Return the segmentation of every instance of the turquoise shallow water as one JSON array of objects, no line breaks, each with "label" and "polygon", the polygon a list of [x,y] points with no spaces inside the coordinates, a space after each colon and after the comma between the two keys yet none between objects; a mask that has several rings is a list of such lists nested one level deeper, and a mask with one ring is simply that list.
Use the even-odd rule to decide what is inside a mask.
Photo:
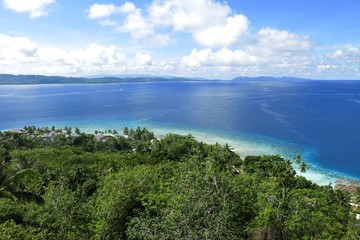
[{"label": "turquoise shallow water", "polygon": [[114,129],[121,130],[124,126],[135,127],[140,126],[148,128],[161,136],[170,131],[183,134],[191,133],[201,141],[212,143],[228,143],[243,157],[250,154],[279,154],[291,160],[300,153],[304,160],[311,164],[311,169],[305,175],[320,184],[334,183],[339,176],[360,177],[359,159],[360,155],[359,145],[360,127],[360,83],[355,81],[315,82],[297,82],[293,83],[283,82],[236,82],[238,83],[201,81],[199,82],[134,83],[91,85],[48,85],[26,86],[0,86],[0,129],[18,128],[26,125],[57,126],[78,126],[83,130],[90,132],[96,129]]},{"label": "turquoise shallow water", "polygon": [[[139,126],[148,128],[152,131],[160,138],[171,132],[184,135],[191,134],[198,140],[211,144],[219,143],[223,145],[229,144],[235,152],[239,154],[243,158],[249,155],[278,154],[287,159],[293,160],[296,155],[300,154],[308,163],[315,159],[317,154],[317,150],[309,147],[265,136],[241,134],[243,135],[235,135],[225,131],[205,129],[196,129],[189,126],[179,126],[167,123],[154,123],[141,120],[133,121],[88,121],[86,120],[82,121],[51,122],[43,123],[39,123],[38,126],[51,126],[64,127],[66,126],[79,127],[83,132],[92,133],[96,130],[116,129],[120,133],[125,126],[135,128]],[[305,173],[301,173],[298,167],[294,163],[294,167],[298,174],[304,176],[321,185],[335,184],[339,178],[355,178],[346,174],[319,167],[313,161],[309,170]]]}]

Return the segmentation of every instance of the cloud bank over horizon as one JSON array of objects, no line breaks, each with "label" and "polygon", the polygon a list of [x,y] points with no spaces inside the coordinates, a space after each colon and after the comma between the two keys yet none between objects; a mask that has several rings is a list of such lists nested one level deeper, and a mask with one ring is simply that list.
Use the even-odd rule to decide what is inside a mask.
[{"label": "cloud bank over horizon", "polygon": [[67,5],[66,1],[57,0],[29,0],[26,4],[18,0],[3,0],[3,11],[13,12],[12,18],[28,15],[30,25],[34,27],[55,26],[55,31],[63,30],[67,33],[77,34],[79,41],[74,44],[69,44],[76,41],[58,32],[54,32],[64,39],[64,44],[60,44],[52,39],[47,40],[46,33],[42,36],[29,34],[29,31],[11,30],[4,31],[0,28],[0,73],[60,75],[71,76],[134,74],[144,74],[227,79],[242,75],[247,76],[292,76],[314,78],[329,78],[360,79],[360,48],[357,42],[345,42],[341,44],[326,45],[305,31],[296,32],[275,26],[253,26],[251,18],[245,12],[240,14],[241,4],[239,9],[231,7],[231,1],[227,2],[211,0],[154,0],[142,5],[127,1],[117,1],[113,3],[99,1],[88,6],[82,5],[72,12],[72,21],[79,21],[79,23],[69,21],[68,25],[61,25],[61,10],[73,5]]}]

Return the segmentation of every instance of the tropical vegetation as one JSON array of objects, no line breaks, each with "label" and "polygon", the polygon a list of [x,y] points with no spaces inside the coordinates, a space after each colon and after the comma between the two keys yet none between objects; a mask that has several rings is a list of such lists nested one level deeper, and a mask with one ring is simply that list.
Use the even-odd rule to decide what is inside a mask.
[{"label": "tropical vegetation", "polygon": [[[153,133],[144,128],[124,129],[124,135],[120,135],[116,130],[96,131],[92,134],[82,132],[77,128],[42,128],[27,126],[20,130],[0,132],[0,239],[280,239],[360,239],[360,223],[356,218],[358,213],[357,204],[360,198],[360,187],[353,192],[340,190],[330,186],[320,186],[296,174],[291,162],[278,155],[248,156],[242,159],[227,145],[211,145],[196,141],[192,135],[169,134],[158,140]],[[304,172],[307,167],[299,155],[294,161]]]}]

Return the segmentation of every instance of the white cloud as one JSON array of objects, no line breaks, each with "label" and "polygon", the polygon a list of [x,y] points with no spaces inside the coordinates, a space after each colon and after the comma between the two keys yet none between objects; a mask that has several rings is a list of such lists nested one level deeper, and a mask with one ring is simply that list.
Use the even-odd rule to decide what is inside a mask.
[{"label": "white cloud", "polygon": [[257,35],[257,39],[258,43],[256,47],[259,48],[266,49],[266,48],[271,50],[271,52],[301,52],[309,50],[312,46],[307,36],[300,36],[289,32],[284,30],[279,30],[272,28],[268,27],[260,30]]},{"label": "white cloud", "polygon": [[38,48],[36,44],[31,41],[26,37],[13,37],[6,35],[0,34],[0,63],[5,65],[9,65],[17,63],[35,62],[37,57],[36,54]]},{"label": "white cloud", "polygon": [[347,45],[345,45],[344,48],[350,53],[355,54],[359,54],[360,52],[359,48],[352,46],[354,45],[349,44]]},{"label": "white cloud", "polygon": [[103,46],[96,44],[89,44],[86,48],[67,51],[58,48],[48,47],[43,47],[39,46],[26,37],[14,37],[6,35],[0,35],[0,64],[4,66],[12,66],[21,69],[25,69],[29,68],[33,71],[36,69],[34,66],[41,69],[47,69],[51,72],[53,69],[62,70],[57,74],[68,74],[75,71],[84,73],[98,70],[115,69],[125,64],[125,55],[118,50],[116,46],[112,45],[108,46]]},{"label": "white cloud", "polygon": [[75,50],[68,52],[64,60],[66,64],[74,65],[89,66],[95,66],[93,65],[102,66],[111,65],[124,63],[125,56],[117,51],[116,46],[112,45],[106,47],[96,44],[90,44],[87,48],[83,49]]},{"label": "white cloud", "polygon": [[153,26],[143,17],[140,9],[136,9],[136,10],[128,14],[124,21],[122,25],[117,27],[116,30],[119,32],[130,32],[132,37],[135,38],[142,38],[150,35],[153,34]]},{"label": "white cloud", "polygon": [[[260,75],[287,76],[318,76],[317,78],[355,78],[352,76],[360,76],[360,52],[358,46],[346,45],[321,56],[317,60],[310,55],[312,49],[308,38],[277,30],[268,35],[256,33],[253,37],[254,41],[248,45],[244,45],[240,48],[225,47],[218,49],[205,48],[192,50],[188,55],[168,60],[164,59],[159,60],[143,49],[127,56],[116,45],[102,45],[93,43],[81,48],[67,50],[55,47],[42,46],[25,37],[11,36],[0,34],[0,72],[7,73],[36,74],[67,75],[77,76],[105,74],[141,74],[164,75],[217,78],[230,78],[240,75],[256,76]],[[337,58],[330,57],[337,52]],[[290,45],[288,47],[284,42]]]},{"label": "white cloud", "polygon": [[182,60],[183,64],[190,67],[200,67],[205,65],[209,65],[213,64],[213,55],[214,55],[211,49],[206,49],[200,50],[194,49],[189,56],[184,56]]},{"label": "white cloud", "polygon": [[227,48],[223,48],[217,51],[211,50],[213,49],[193,50],[190,55],[186,56],[182,59],[183,64],[193,67],[199,67],[208,65],[217,66],[255,65],[263,65],[265,64],[284,68],[294,66],[303,66],[309,64],[309,52],[311,49],[311,45],[307,37],[302,37],[288,32],[269,28],[265,28],[260,30],[254,37],[254,41],[242,47],[244,49],[239,49],[231,50]]},{"label": "white cloud", "polygon": [[153,1],[149,9],[149,16],[152,22],[153,22],[157,25],[164,26],[170,26],[176,31],[186,31],[191,32],[200,30],[211,27],[215,25],[221,25],[225,23],[227,17],[231,12],[230,7],[225,3],[223,4],[213,0],[159,0],[157,1]]},{"label": "white cloud", "polygon": [[107,17],[113,14],[114,13],[116,8],[115,5],[111,4],[94,4],[90,6],[91,7],[87,10],[88,16],[89,18],[93,19]]},{"label": "white cloud", "polygon": [[3,3],[4,7],[10,10],[21,13],[29,13],[31,18],[37,18],[39,17],[48,15],[48,5],[55,3],[55,0],[4,0]]},{"label": "white cloud", "polygon": [[[132,71],[158,72],[169,74],[193,76],[216,76],[216,74],[231,75],[289,75],[306,76],[312,73],[344,73],[346,69],[350,72],[360,74],[360,47],[352,45],[346,45],[318,57],[314,55],[314,47],[309,37],[271,27],[267,27],[256,30],[249,30],[250,20],[244,15],[236,14],[225,1],[217,0],[151,0],[144,8],[140,8],[130,1],[122,5],[106,4],[94,4],[88,10],[88,18],[98,19],[101,25],[111,27],[120,33],[129,33],[136,43],[141,43],[146,45],[174,43],[179,48],[173,51],[178,57],[172,61],[164,61],[158,62],[151,56],[135,55],[133,59],[127,60],[123,70]],[[179,56],[185,47],[199,47],[184,56]],[[194,46],[188,41],[193,39]],[[147,52],[145,48],[140,50]]]},{"label": "white cloud", "polygon": [[198,32],[195,32],[193,35],[194,39],[201,44],[210,47],[215,47],[219,46],[221,47],[230,45],[238,41],[239,37],[247,30],[249,23],[248,19],[242,15],[234,15],[236,16],[226,18],[226,25],[210,27]]},{"label": "white cloud", "polygon": [[136,8],[134,4],[130,2],[125,2],[124,4],[118,7],[113,4],[95,4],[91,5],[87,11],[88,15],[88,18],[92,19],[103,18],[108,17],[114,14],[122,13],[124,14],[133,12],[137,9]]},{"label": "white cloud", "polygon": [[137,53],[135,57],[136,64],[143,65],[152,65],[152,56],[149,54],[147,54]]},{"label": "white cloud", "polygon": [[37,59],[37,61],[44,63],[44,64],[61,65],[65,63],[65,59],[67,58],[67,53],[64,51],[60,49],[51,47],[44,47],[42,48],[38,48],[36,53]]},{"label": "white cloud", "polygon": [[[145,37],[153,34],[154,33],[152,24],[149,21],[149,20],[143,17],[141,9],[137,8],[134,3],[130,2],[125,2],[123,5],[119,6],[112,4],[94,4],[90,6],[87,10],[88,18],[93,19],[100,19],[100,24],[103,26],[113,26],[117,32],[126,32],[130,33],[132,37],[137,39]],[[125,14],[126,16],[121,23],[119,20],[110,19],[110,17],[119,14]]]},{"label": "white cloud", "polygon": [[340,58],[344,56],[344,54],[343,50],[339,49],[337,50],[328,56],[331,58],[334,59]]},{"label": "white cloud", "polygon": [[358,47],[348,44],[341,47],[325,55],[320,57],[321,58],[317,61],[321,62],[317,65],[316,72],[329,77],[327,78],[336,78],[340,79],[349,78],[354,78],[354,76],[360,77],[360,51]]},{"label": "white cloud", "polygon": [[[288,32],[271,29],[261,30],[253,36],[255,40],[250,44],[236,49],[225,47],[215,50],[209,48],[194,50],[188,55],[173,61],[165,61],[157,62],[149,53],[135,53],[132,58],[128,58],[114,45],[104,46],[97,44],[91,44],[81,49],[65,50],[51,47],[39,46],[26,37],[13,37],[5,35],[0,35],[0,62],[2,66],[10,65],[18,69],[28,69],[33,73],[47,74],[82,75],[110,73],[118,74],[123,72],[191,76],[214,77],[216,73],[237,75],[241,73],[247,73],[268,75],[272,72],[284,73],[289,76],[293,73],[304,72],[311,62],[309,55],[311,45],[306,37],[299,36]],[[351,56],[352,61],[356,61],[357,48],[349,45],[341,50]],[[161,40],[167,41],[169,37],[158,35]]]},{"label": "white cloud", "polygon": [[166,34],[156,34],[149,42],[154,44],[159,43],[163,45],[165,45],[169,44],[172,40],[170,36]]},{"label": "white cloud", "polygon": [[317,73],[321,73],[319,74],[326,72],[330,70],[334,70],[338,67],[336,65],[324,64],[320,64],[317,66],[317,70],[316,68]]},{"label": "white cloud", "polygon": [[[132,2],[127,2],[120,6],[109,4],[93,4],[88,10],[88,18],[102,18],[100,24],[106,26],[113,26],[119,32],[129,32],[134,39],[158,36],[170,36],[169,31],[190,33],[195,41],[206,47],[230,47],[240,42],[242,36],[246,35],[250,22],[246,16],[237,14],[234,15],[227,3],[223,3],[213,0],[154,0],[147,9],[144,16],[142,9],[138,8]],[[300,37],[287,31],[282,31],[268,27],[260,30],[256,35],[257,47],[261,47],[263,51],[270,46],[271,52],[267,53],[270,55],[278,51],[292,51],[296,52],[311,48],[311,45],[306,37]],[[123,14],[121,18],[109,18],[112,16],[119,13]],[[159,43],[168,43],[171,39],[163,39]]]},{"label": "white cloud", "polygon": [[328,58],[333,60],[344,61],[354,61],[359,60],[360,54],[360,49],[352,45],[346,45],[341,48],[336,50],[330,54],[327,55]]},{"label": "white cloud", "polygon": [[26,37],[16,37],[0,34],[0,72],[28,74],[76,75],[80,76],[101,74],[142,73],[152,71],[157,74],[161,74],[160,69],[169,68],[168,64],[153,64],[154,62],[151,55],[146,53],[140,53],[134,54],[132,58],[128,58],[114,45],[105,46],[93,43],[83,48],[78,49],[66,50],[54,47],[40,46]]},{"label": "white cloud", "polygon": [[[221,47],[230,45],[236,42],[241,35],[246,31],[249,24],[248,19],[242,15],[235,15],[231,16],[232,12],[228,5],[214,0],[153,0],[149,7],[143,10],[136,7],[132,2],[127,2],[121,6],[117,6],[113,4],[94,4],[87,10],[89,19],[101,19],[100,24],[104,26],[114,26],[117,32],[129,32],[133,38],[138,39],[148,37],[170,36],[169,31],[191,33],[196,41],[205,46],[217,46]],[[157,42],[166,44],[171,41],[163,39]],[[121,16],[114,16],[119,13],[124,14]]]},{"label": "white cloud", "polygon": [[255,63],[258,61],[258,57],[250,54],[242,50],[237,49],[233,51],[232,51],[228,49],[224,48],[214,53],[214,56],[216,60],[215,63],[218,65],[246,65],[250,65]]},{"label": "white cloud", "polygon": [[56,71],[61,71],[56,74],[63,74],[68,75],[70,74],[83,75],[99,73],[103,73],[109,71],[113,71],[118,68],[120,69],[126,62],[125,55],[118,50],[116,46],[112,45],[108,46],[104,46],[93,43],[84,48],[65,51],[61,49],[44,47],[39,49],[37,53],[38,57],[37,64],[40,68],[47,72],[56,73]]},{"label": "white cloud", "polygon": [[192,50],[191,54],[182,58],[182,63],[190,67],[214,66],[229,66],[244,65],[248,65],[253,64],[257,62],[257,57],[249,54],[242,50],[235,50],[233,51],[226,48],[222,48],[222,49],[214,52],[212,49],[206,49],[198,50],[196,49]]}]

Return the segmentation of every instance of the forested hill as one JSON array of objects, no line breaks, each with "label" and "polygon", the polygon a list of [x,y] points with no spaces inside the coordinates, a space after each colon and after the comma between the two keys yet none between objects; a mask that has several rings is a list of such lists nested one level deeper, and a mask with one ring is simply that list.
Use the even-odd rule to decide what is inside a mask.
[{"label": "forested hill", "polygon": [[0,85],[16,85],[39,84],[91,84],[110,83],[133,82],[171,81],[193,81],[194,79],[187,78],[167,77],[153,77],[149,76],[139,77],[99,77],[95,78],[75,77],[50,76],[38,75],[18,75],[4,74],[0,74]]},{"label": "forested hill", "polygon": [[[125,129],[121,135],[116,130],[96,131],[92,134],[84,133],[77,128],[40,128],[29,126],[22,129],[0,132],[0,239],[188,239],[264,239],[273,240],[296,239],[360,239],[359,210],[357,206],[360,202],[360,187],[349,191],[336,190],[331,186],[319,186],[296,174],[290,161],[277,156],[249,156],[242,160],[229,146],[211,145],[196,141],[190,134],[185,136],[170,134],[161,139],[155,138],[154,134],[146,129]],[[306,166],[299,155],[294,162],[306,170]]]}]

